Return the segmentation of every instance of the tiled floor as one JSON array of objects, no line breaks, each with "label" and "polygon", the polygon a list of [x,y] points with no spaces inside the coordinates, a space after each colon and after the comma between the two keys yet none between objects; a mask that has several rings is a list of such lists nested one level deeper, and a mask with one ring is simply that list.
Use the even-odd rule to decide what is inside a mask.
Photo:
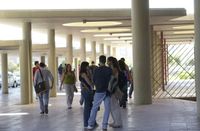
[{"label": "tiled floor", "polygon": [[[10,95],[0,94],[0,131],[80,131],[84,130],[83,127],[83,106],[80,106],[79,103],[80,93],[76,93],[74,98],[73,107],[71,110],[67,109],[64,92],[58,92],[58,97],[54,98],[50,98],[50,111],[48,115],[40,115],[39,105],[37,100],[35,100],[34,104],[26,105],[20,105],[20,88],[10,88]],[[180,131],[200,131],[200,119],[196,119],[196,102],[180,100],[170,99],[153,99],[153,105],[137,105],[137,106],[133,104],[133,99],[128,101],[128,107],[125,109],[121,109],[123,120],[123,128],[113,129],[115,128],[108,127],[108,131]],[[97,121],[100,126],[93,130],[100,131],[102,127],[102,118],[104,110],[102,103],[101,109],[98,113],[97,117]]]}]

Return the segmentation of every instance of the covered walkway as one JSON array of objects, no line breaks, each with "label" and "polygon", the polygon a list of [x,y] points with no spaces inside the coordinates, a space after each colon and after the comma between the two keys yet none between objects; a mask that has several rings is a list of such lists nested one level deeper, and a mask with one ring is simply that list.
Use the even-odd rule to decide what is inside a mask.
[{"label": "covered walkway", "polygon": [[[75,93],[75,98],[73,103],[73,107],[71,110],[67,109],[65,101],[66,96],[64,94],[66,93],[58,91],[57,98],[50,98],[50,111],[48,115],[39,115],[39,107],[38,100],[34,99],[34,104],[25,105],[21,105],[20,96],[20,87],[15,88],[10,88],[10,94],[0,94],[0,99],[2,100],[0,104],[1,108],[0,113],[0,131],[64,131],[83,131],[83,106],[80,106],[79,101],[80,97],[80,93]],[[128,101],[127,109],[121,109],[123,118],[123,128],[115,128],[115,129],[108,127],[108,131],[180,131],[200,131],[200,120],[196,118],[197,111],[196,106],[196,102],[173,99],[153,99],[153,105],[133,105],[133,98]],[[102,109],[98,112],[97,121],[99,125],[95,130],[96,131],[102,130],[101,127],[103,112],[104,112],[103,103],[100,108]],[[108,121],[111,122],[111,119]]]}]

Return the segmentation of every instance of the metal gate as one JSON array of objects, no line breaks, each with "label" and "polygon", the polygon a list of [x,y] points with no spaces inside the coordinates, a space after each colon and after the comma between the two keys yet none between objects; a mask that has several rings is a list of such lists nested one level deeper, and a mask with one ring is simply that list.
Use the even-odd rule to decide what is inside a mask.
[{"label": "metal gate", "polygon": [[152,97],[155,98],[179,98],[196,97],[195,80],[195,73],[194,52],[194,44],[186,44],[172,45],[168,45],[164,44],[163,46],[161,45],[153,45],[153,47],[151,47],[151,58],[152,86]]}]

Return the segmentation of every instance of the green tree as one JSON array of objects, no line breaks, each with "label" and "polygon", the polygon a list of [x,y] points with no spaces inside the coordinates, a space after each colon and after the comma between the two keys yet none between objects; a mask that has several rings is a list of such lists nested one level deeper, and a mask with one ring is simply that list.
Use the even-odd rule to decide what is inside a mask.
[{"label": "green tree", "polygon": [[188,65],[193,66],[195,65],[195,60],[193,59],[195,58],[191,59],[188,61]]},{"label": "green tree", "polygon": [[16,65],[13,61],[9,61],[8,64],[8,71],[9,71],[13,73],[14,71],[15,70],[16,70],[20,67],[17,67],[17,63]]}]

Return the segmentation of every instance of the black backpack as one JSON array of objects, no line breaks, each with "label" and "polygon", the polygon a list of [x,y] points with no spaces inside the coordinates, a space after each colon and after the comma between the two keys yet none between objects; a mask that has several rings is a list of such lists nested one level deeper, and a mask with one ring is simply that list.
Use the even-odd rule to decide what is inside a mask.
[{"label": "black backpack", "polygon": [[118,84],[120,89],[122,90],[122,89],[127,83],[126,77],[124,72],[120,71],[119,70],[118,79]]}]

